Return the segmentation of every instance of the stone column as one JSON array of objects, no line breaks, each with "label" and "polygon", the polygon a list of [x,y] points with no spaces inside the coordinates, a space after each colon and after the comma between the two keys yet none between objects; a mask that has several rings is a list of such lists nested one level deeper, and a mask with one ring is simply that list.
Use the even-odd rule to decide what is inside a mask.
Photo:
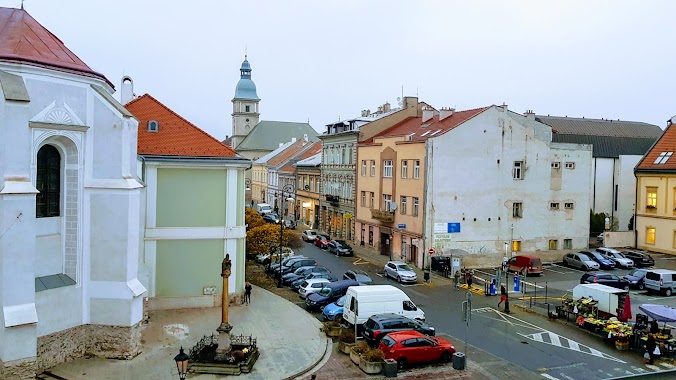
[{"label": "stone column", "polygon": [[228,280],[231,273],[231,267],[232,263],[227,253],[222,262],[222,271],[221,276],[223,280],[222,307],[222,320],[220,326],[216,329],[219,333],[219,340],[218,347],[216,351],[216,360],[225,360],[225,357],[230,353],[231,349],[230,331],[234,328],[228,323],[229,291]]}]

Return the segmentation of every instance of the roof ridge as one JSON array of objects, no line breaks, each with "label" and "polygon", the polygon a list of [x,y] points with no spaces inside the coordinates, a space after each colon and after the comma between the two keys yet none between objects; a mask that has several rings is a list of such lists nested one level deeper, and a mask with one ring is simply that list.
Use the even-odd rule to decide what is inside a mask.
[{"label": "roof ridge", "polygon": [[168,111],[175,116],[185,122],[189,125],[197,130],[205,136],[216,142],[229,150],[233,155],[237,155],[235,151],[230,147],[224,144],[220,141],[211,135],[207,133],[197,126],[178,114],[148,93],[145,94],[131,101],[126,105],[128,105],[141,98],[146,96]]}]

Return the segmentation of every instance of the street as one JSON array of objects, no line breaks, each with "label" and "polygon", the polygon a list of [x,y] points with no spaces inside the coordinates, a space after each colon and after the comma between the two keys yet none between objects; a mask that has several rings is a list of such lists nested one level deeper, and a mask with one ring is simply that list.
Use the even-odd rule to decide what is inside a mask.
[{"label": "street", "polygon": [[[401,288],[426,314],[427,322],[436,328],[438,334],[448,334],[460,352],[465,352],[465,342],[548,379],[603,379],[676,368],[672,364],[661,362],[651,366],[643,364],[643,357],[634,351],[621,351],[580,329],[563,324],[549,321],[541,316],[523,312],[512,307],[512,314],[507,314],[497,309],[498,298],[472,294],[472,317],[468,324],[463,320],[462,303],[466,298],[467,292],[463,290],[457,291],[450,285],[425,284],[420,277],[417,284],[403,285],[382,276],[382,269],[355,257],[338,257],[307,243],[298,253],[316,259],[319,264],[329,269],[337,278],[342,279],[342,274],[349,269],[363,270],[373,279],[375,284],[389,284]],[[567,267],[550,267],[541,278],[528,278],[529,283],[537,281],[539,286],[547,285],[553,294],[569,292],[578,283],[581,272]],[[632,298],[636,297],[636,305],[646,302],[658,303],[672,301],[666,297],[645,295],[644,292],[632,291]],[[628,270],[614,270],[619,276]],[[515,299],[519,294],[512,294],[510,298]]]}]

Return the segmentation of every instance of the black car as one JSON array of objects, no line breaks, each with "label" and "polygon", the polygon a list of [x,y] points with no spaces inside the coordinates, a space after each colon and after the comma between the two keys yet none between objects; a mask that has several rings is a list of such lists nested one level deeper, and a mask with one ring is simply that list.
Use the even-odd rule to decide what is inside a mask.
[{"label": "black car", "polygon": [[644,282],[645,276],[648,270],[646,269],[634,269],[632,272],[622,277],[628,281],[631,287],[641,289],[639,290],[644,290],[645,286]]},{"label": "black car", "polygon": [[343,240],[333,240],[328,243],[328,253],[334,253],[338,256],[353,256],[353,249],[348,243]]},{"label": "black car", "polygon": [[621,278],[615,274],[600,272],[584,273],[580,279],[580,284],[587,284],[596,283],[628,291],[630,287],[630,283],[625,279]]},{"label": "black car", "polygon": [[434,328],[423,322],[415,320],[399,315],[393,313],[373,314],[363,325],[362,335],[371,346],[376,346],[383,337],[390,332],[410,330],[414,330],[427,335],[434,336],[436,332]]},{"label": "black car", "polygon": [[292,282],[290,286],[292,290],[297,291],[300,287],[304,281],[311,279],[325,278],[331,281],[336,281],[336,278],[329,272],[314,272],[307,274],[302,278],[296,280]]},{"label": "black car", "polygon": [[650,267],[655,265],[655,261],[647,252],[635,250],[626,250],[621,252],[625,257],[631,259],[634,263],[634,267]]},{"label": "black car", "polygon": [[298,269],[292,273],[288,273],[282,276],[282,280],[283,284],[287,285],[291,285],[295,281],[305,277],[307,274],[312,273],[318,272],[331,273],[328,269],[324,267],[314,266],[309,266],[307,267],[302,267]]},{"label": "black car", "polygon": [[371,285],[373,284],[373,280],[371,278],[367,273],[363,271],[353,270],[349,270],[344,273],[343,278],[343,279],[348,280],[352,280],[356,281],[361,285]]},{"label": "black car", "polygon": [[616,265],[614,261],[608,258],[600,253],[596,251],[584,251],[583,253],[585,254],[594,261],[596,262],[600,265],[600,269],[604,270],[605,269],[614,269]]},{"label": "black car", "polygon": [[280,219],[278,215],[274,213],[267,213],[262,216],[262,217],[265,222],[270,223],[279,223]]}]

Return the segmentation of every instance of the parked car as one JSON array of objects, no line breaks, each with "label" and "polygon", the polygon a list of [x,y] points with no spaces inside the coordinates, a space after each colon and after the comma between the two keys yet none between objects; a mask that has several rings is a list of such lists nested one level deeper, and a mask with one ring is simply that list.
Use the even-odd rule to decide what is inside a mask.
[{"label": "parked car", "polygon": [[586,273],[581,276],[580,284],[587,284],[596,283],[628,291],[630,287],[629,281],[618,276],[614,274],[601,272],[595,272],[591,273]]},{"label": "parked car", "polygon": [[630,286],[641,290],[645,289],[644,279],[646,274],[648,270],[644,269],[637,268],[628,274],[622,277],[628,281]]},{"label": "parked car", "polygon": [[597,237],[597,240],[601,243],[603,244],[604,242],[604,235],[605,233],[604,232],[600,233]]},{"label": "parked car", "polygon": [[342,319],[343,310],[346,296],[342,296],[336,301],[325,306],[322,312],[323,318],[326,320],[340,322]]},{"label": "parked car", "polygon": [[600,269],[600,265],[596,262],[592,260],[589,256],[582,252],[576,253],[569,253],[564,256],[563,261],[564,265],[569,266],[580,269],[586,271],[592,270],[596,270]]},{"label": "parked car", "polygon": [[411,330],[417,331],[423,334],[431,336],[435,336],[435,329],[431,326],[423,322],[392,313],[373,314],[363,325],[362,335],[371,346],[377,346],[382,338],[389,333],[398,331]]},{"label": "parked car", "polygon": [[307,296],[305,303],[308,310],[320,310],[332,302],[345,295],[349,287],[354,286],[359,286],[358,282],[351,280],[342,280],[324,284],[323,288],[316,292]]},{"label": "parked car", "polygon": [[343,279],[356,281],[361,285],[371,285],[373,284],[373,280],[371,278],[367,273],[363,271],[353,270],[347,270],[343,275]]},{"label": "parked car", "polygon": [[290,262],[286,265],[279,268],[274,272],[276,278],[280,277],[287,273],[292,272],[301,267],[314,266],[318,265],[315,259],[309,258],[303,258],[298,260]]},{"label": "parked car", "polygon": [[306,230],[301,233],[301,237],[303,241],[308,242],[313,242],[315,239],[317,235],[318,234],[314,231],[310,230]]},{"label": "parked car", "polygon": [[314,272],[331,272],[327,268],[318,266],[304,266],[306,267],[301,267],[290,273],[288,273],[282,276],[282,283],[289,286],[292,282],[304,277],[306,274]]},{"label": "parked car", "polygon": [[624,268],[634,268],[634,262],[630,259],[625,257],[620,251],[610,248],[604,247],[600,247],[595,250],[600,253],[606,257],[614,262],[618,266]]},{"label": "parked car", "polygon": [[294,229],[296,228],[296,224],[295,221],[287,219],[285,220],[284,221],[284,227],[288,229]]},{"label": "parked car", "polygon": [[305,256],[301,255],[294,255],[286,258],[282,258],[281,262],[277,262],[273,263],[270,264],[269,268],[266,268],[266,272],[269,273],[275,273],[280,267],[285,265],[292,260],[296,260],[300,258],[305,258]]},{"label": "parked car", "polygon": [[655,261],[648,253],[644,251],[634,250],[625,250],[621,252],[625,257],[631,259],[634,263],[634,267],[650,267],[655,265]]},{"label": "parked car", "polygon": [[671,296],[676,289],[676,271],[663,269],[650,269],[646,274],[644,281],[646,289],[650,292],[663,292],[667,296]]},{"label": "parked car", "polygon": [[322,289],[324,285],[330,283],[329,279],[320,278],[315,279],[305,280],[301,285],[299,289],[299,295],[301,299],[306,299],[308,295],[317,292]]},{"label": "parked car", "polygon": [[600,253],[596,251],[580,251],[587,255],[591,259],[599,264],[600,269],[604,270],[609,269],[615,269],[615,262],[606,257]]},{"label": "parked car", "polygon": [[[271,260],[276,262],[279,255],[278,250],[274,250],[274,253],[263,253],[256,256],[255,261],[259,263],[267,264]],[[282,247],[282,258],[286,258],[295,255],[295,252],[291,248],[287,247]]]},{"label": "parked car", "polygon": [[327,235],[317,235],[314,240],[314,245],[320,248],[325,249],[327,248],[331,240],[330,239]]},{"label": "parked car", "polygon": [[353,256],[353,249],[348,243],[343,240],[333,240],[328,243],[327,247],[329,252],[330,253],[334,253],[338,256]]},{"label": "parked car", "polygon": [[417,282],[417,275],[415,271],[409,266],[405,263],[398,261],[389,261],[384,268],[385,273],[385,277],[390,277],[397,280],[399,282]]},{"label": "parked car", "polygon": [[432,361],[449,362],[456,350],[454,346],[451,342],[441,338],[428,336],[416,331],[401,331],[387,334],[380,342],[379,349],[384,352],[386,359],[392,359],[397,361],[399,368],[402,368],[409,364]]},{"label": "parked car", "polygon": [[263,220],[268,223],[279,223],[280,219],[278,215],[272,212],[261,215],[263,219]]},{"label": "parked car", "polygon": [[346,296],[346,307],[344,308],[343,319],[348,325],[359,328],[367,321],[370,316],[381,313],[393,313],[409,317],[410,318],[425,321],[425,314],[423,310],[415,305],[406,294],[400,288],[390,285],[372,285],[368,286],[355,286],[348,288]]},{"label": "parked car", "polygon": [[324,278],[332,282],[337,280],[331,273],[327,272],[313,272],[306,275],[302,278],[296,280],[292,282],[290,286],[292,290],[297,291],[305,280]]},{"label": "parked car", "polygon": [[508,270],[511,272],[519,272],[523,275],[528,275],[532,274],[537,275],[543,275],[543,267],[540,258],[529,256],[518,255],[513,257],[509,259],[508,264],[509,265]]}]

